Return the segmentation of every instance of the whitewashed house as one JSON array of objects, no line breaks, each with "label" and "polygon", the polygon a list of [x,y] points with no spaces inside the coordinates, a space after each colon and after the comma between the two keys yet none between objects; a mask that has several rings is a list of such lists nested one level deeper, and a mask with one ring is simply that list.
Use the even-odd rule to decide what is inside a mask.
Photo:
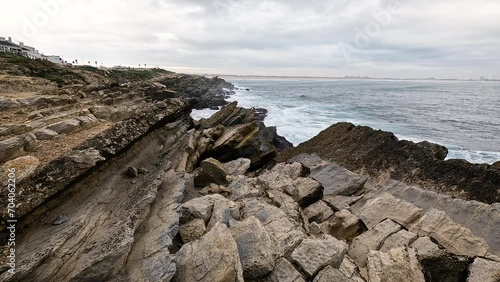
[{"label": "whitewashed house", "polygon": [[23,42],[20,42],[19,45],[22,49],[22,55],[31,59],[42,59],[42,55],[40,54],[38,50],[37,50],[33,47],[25,45],[24,44]]},{"label": "whitewashed house", "polygon": [[42,59],[49,61],[56,64],[60,64],[60,65],[64,64],[64,63],[63,59],[59,56],[55,55],[41,55],[42,57]]},{"label": "whitewashed house", "polygon": [[0,37],[0,52],[4,52],[18,54],[22,55],[22,48],[18,45],[14,43],[10,37],[7,39],[3,37]]}]

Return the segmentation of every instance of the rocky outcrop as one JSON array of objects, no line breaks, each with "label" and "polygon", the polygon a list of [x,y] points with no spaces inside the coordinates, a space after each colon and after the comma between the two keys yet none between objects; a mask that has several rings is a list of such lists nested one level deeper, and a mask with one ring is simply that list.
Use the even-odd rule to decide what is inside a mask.
[{"label": "rocky outcrop", "polygon": [[201,76],[178,74],[172,74],[156,79],[156,81],[166,86],[170,90],[176,91],[180,97],[193,98],[196,100],[195,108],[198,109],[209,108],[213,106],[223,106],[227,104],[225,100],[226,96],[231,95],[235,86],[217,77],[209,78]]},{"label": "rocky outcrop", "polygon": [[302,153],[317,154],[324,159],[332,161],[352,171],[365,173],[383,180],[391,179],[400,180],[407,183],[420,185],[426,189],[438,192],[445,193],[468,200],[475,200],[490,204],[500,201],[500,194],[496,192],[500,186],[500,170],[490,165],[471,164],[463,160],[444,160],[447,154],[447,148],[427,142],[415,143],[403,140],[399,140],[391,133],[360,126],[355,126],[349,123],[339,123],[328,128],[310,140],[301,144],[296,148],[288,149],[278,157],[278,161],[285,161]]},{"label": "rocky outcrop", "polygon": [[[17,266],[15,274],[0,267],[0,281],[334,281],[497,281],[500,247],[498,205],[455,198],[389,179],[371,176],[367,167],[360,171],[353,171],[315,155],[298,155],[286,162],[275,163],[272,156],[276,154],[274,142],[253,111],[230,104],[210,118],[194,122],[188,115],[193,104],[181,97],[183,90],[172,90],[154,79],[102,86],[86,85],[61,88],[61,95],[79,96],[80,102],[62,105],[58,108],[42,107],[31,115],[29,123],[21,125],[13,123],[0,126],[0,142],[10,144],[13,138],[22,143],[17,150],[11,150],[1,171],[15,167],[19,178],[17,200],[18,223],[16,242]],[[426,157],[444,159],[445,149],[428,143],[417,145]],[[49,161],[39,157],[47,144],[54,146],[67,145],[66,149]],[[190,90],[203,89],[204,85],[221,81],[196,78],[201,83]],[[4,240],[1,260],[9,247]],[[62,142],[79,138],[80,142],[68,144]],[[182,86],[189,78],[180,76]],[[1,215],[4,225],[8,217],[5,213]],[[392,164],[395,158],[387,158],[386,164]],[[14,112],[1,113],[4,119]],[[408,162],[418,164],[418,156]],[[342,149],[329,153],[342,155]]]}]

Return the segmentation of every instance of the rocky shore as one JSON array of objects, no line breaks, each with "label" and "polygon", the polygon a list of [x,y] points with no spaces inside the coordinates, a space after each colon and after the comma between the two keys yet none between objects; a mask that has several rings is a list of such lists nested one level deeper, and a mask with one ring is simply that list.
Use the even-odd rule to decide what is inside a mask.
[{"label": "rocky shore", "polygon": [[[288,148],[286,141],[262,123],[262,112],[238,107],[236,103],[226,104],[223,98],[231,92],[231,85],[220,79],[176,74],[160,71],[149,77],[84,69],[71,70],[71,80],[56,83],[47,78],[35,77],[4,59],[0,83],[1,131],[0,138],[0,161],[2,172],[2,195],[6,195],[5,170],[16,167],[17,186],[16,211],[17,225],[15,274],[8,271],[6,222],[9,217],[3,208],[1,213],[2,247],[0,281],[325,281],[443,281],[500,282],[500,238],[499,169],[493,166],[477,166],[458,161],[444,161],[446,149],[435,144],[398,141],[392,134],[342,123],[333,126],[297,148]],[[191,109],[224,105],[211,118],[194,121],[190,116]],[[7,206],[7,199],[1,196],[1,206]]]}]

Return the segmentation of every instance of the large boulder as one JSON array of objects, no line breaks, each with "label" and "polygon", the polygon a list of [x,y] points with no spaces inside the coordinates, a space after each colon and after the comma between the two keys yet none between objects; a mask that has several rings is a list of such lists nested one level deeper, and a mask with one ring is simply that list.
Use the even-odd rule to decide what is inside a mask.
[{"label": "large boulder", "polygon": [[310,171],[309,169],[300,163],[296,162],[291,163],[279,163],[275,165],[270,169],[263,172],[259,175],[259,179],[266,182],[271,186],[276,183],[282,182],[285,180],[295,180],[300,177],[305,177],[309,175]]},{"label": "large boulder", "polygon": [[494,261],[481,258],[476,258],[469,268],[469,276],[466,282],[496,282],[500,281],[500,261]]},{"label": "large boulder", "polygon": [[[260,127],[255,121],[251,122],[243,123],[235,121],[236,125],[227,126],[223,133],[213,144],[210,150],[208,150],[203,156],[215,158],[223,162],[231,161],[240,158],[247,158],[251,160],[251,168],[260,168],[275,158],[276,154],[276,148],[270,143],[259,137]],[[202,123],[201,121],[203,129],[203,120]]]},{"label": "large boulder", "polygon": [[243,219],[252,216],[254,216],[260,220],[272,237],[276,244],[276,246],[280,255],[290,255],[293,250],[298,246],[305,236],[305,232],[300,223],[294,220],[278,207],[268,204],[263,200],[254,198],[242,201],[241,214]]},{"label": "large boulder", "polygon": [[35,151],[38,145],[38,141],[35,136],[36,135],[30,134],[25,134],[23,135],[14,137],[4,140],[0,141],[0,163],[2,163],[16,158],[25,155],[29,152]]},{"label": "large boulder", "polygon": [[452,219],[447,216],[445,212],[434,209],[430,209],[429,211],[410,227],[410,230],[420,236],[428,236],[434,239],[451,252],[457,255],[470,256],[470,257],[479,256],[485,256],[488,251],[488,246],[483,238],[476,236],[467,228],[454,222]]},{"label": "large boulder", "polygon": [[197,176],[194,179],[194,183],[196,187],[204,187],[209,185],[213,183],[221,185],[228,185],[227,177],[228,173],[224,165],[215,159],[209,158],[210,159],[203,160],[200,165],[201,169]]},{"label": "large boulder", "polygon": [[197,241],[183,245],[176,255],[177,272],[174,277],[174,281],[184,282],[203,281],[210,282],[239,281],[243,282],[243,272],[237,246],[228,228],[223,223],[217,223],[210,231]]},{"label": "large boulder", "polygon": [[44,129],[40,129],[34,132],[34,134],[38,140],[50,140],[57,136],[58,134],[58,133],[54,131],[47,128],[42,128]]},{"label": "large boulder", "polygon": [[285,258],[282,258],[276,265],[272,273],[262,281],[269,282],[305,282],[304,278],[300,272]]},{"label": "large boulder", "polygon": [[386,253],[377,251],[370,251],[368,258],[368,264],[367,268],[370,282],[399,282],[403,280],[410,282],[424,282],[425,279],[414,250],[406,248],[395,248]]},{"label": "large boulder", "polygon": [[223,196],[218,194],[209,195],[192,199],[182,204],[182,212],[181,223],[187,223],[195,219],[202,219],[205,223],[209,222],[212,216],[213,206],[216,201],[223,201],[227,200]]},{"label": "large boulder", "polygon": [[239,158],[239,159],[225,163],[224,165],[229,175],[235,175],[233,176],[241,175],[245,174],[250,167],[251,165],[251,160],[243,158]]},{"label": "large boulder", "polygon": [[401,226],[389,219],[387,219],[366,232],[355,238],[352,243],[348,255],[361,267],[367,266],[366,265],[368,253],[372,250],[378,250],[386,239],[391,235],[401,230]]},{"label": "large boulder", "polygon": [[348,255],[346,255],[343,260],[339,269],[339,270],[345,277],[350,278],[354,281],[359,282],[366,282],[364,281],[366,280],[361,277],[360,270],[358,266]]},{"label": "large boulder", "polygon": [[418,236],[414,233],[406,230],[400,230],[400,231],[396,233],[389,236],[384,242],[381,248],[380,249],[381,252],[387,252],[392,249],[394,248],[403,247],[407,247],[416,240]]},{"label": "large boulder", "polygon": [[410,203],[394,197],[388,193],[384,193],[380,196],[370,200],[360,209],[359,214],[360,219],[370,228],[376,225],[383,220],[388,218],[402,225],[407,227],[421,216],[423,210]]},{"label": "large boulder", "polygon": [[356,237],[362,233],[366,230],[365,226],[359,218],[347,210],[341,210],[331,217],[326,221],[322,223],[321,228],[324,233],[332,235],[337,238],[349,241]]},{"label": "large boulder", "polygon": [[324,195],[339,195],[348,196],[355,195],[361,193],[367,180],[367,177],[363,177],[344,168],[335,164],[333,164],[326,166],[317,168],[311,170],[311,176],[322,184],[324,188]]},{"label": "large boulder", "polygon": [[304,209],[304,214],[306,217],[308,222],[311,223],[313,222],[320,223],[324,222],[334,214],[333,210],[323,201],[319,201]]},{"label": "large boulder", "polygon": [[292,181],[292,185],[286,185],[284,188],[285,192],[291,196],[301,207],[306,207],[316,202],[322,198],[323,194],[323,188],[321,184],[313,179],[300,177]]},{"label": "large boulder", "polygon": [[59,134],[67,133],[71,133],[79,130],[80,128],[80,120],[76,119],[69,119],[65,120],[49,125],[48,128],[49,129],[58,133]]},{"label": "large boulder", "polygon": [[271,272],[274,268],[276,251],[274,251],[274,243],[265,228],[259,220],[252,216],[237,224],[230,229],[232,235],[237,245],[240,258],[243,269],[243,275],[245,279],[253,279],[265,276]]},{"label": "large boulder", "polygon": [[337,239],[329,235],[324,235],[324,237],[316,239],[304,239],[300,245],[292,252],[291,259],[310,277],[314,277],[315,274],[325,266],[330,265],[338,269],[340,266],[348,249],[348,245],[344,242]]},{"label": "large boulder", "polygon": [[239,204],[224,198],[225,199],[215,200],[214,202],[211,217],[207,225],[207,230],[209,230],[218,223],[221,222],[228,226],[232,226],[235,222],[235,220],[240,220],[240,208]]},{"label": "large boulder", "polygon": [[352,282],[354,281],[346,277],[337,269],[329,265],[322,270],[318,273],[313,281],[314,282]]}]

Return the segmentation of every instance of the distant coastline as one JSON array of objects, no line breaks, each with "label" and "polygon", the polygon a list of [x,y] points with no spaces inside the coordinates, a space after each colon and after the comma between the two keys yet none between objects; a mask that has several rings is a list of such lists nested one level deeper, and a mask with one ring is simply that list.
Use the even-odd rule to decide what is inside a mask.
[{"label": "distant coastline", "polygon": [[492,81],[496,82],[500,81],[500,79],[470,79],[448,78],[399,78],[389,77],[381,78],[377,77],[361,76],[328,77],[322,76],[276,76],[254,75],[245,75],[223,74],[215,74],[199,73],[199,75],[210,77],[219,77],[224,79],[228,78],[245,79],[311,79],[334,80],[385,80],[408,81],[464,81],[487,82]]}]

